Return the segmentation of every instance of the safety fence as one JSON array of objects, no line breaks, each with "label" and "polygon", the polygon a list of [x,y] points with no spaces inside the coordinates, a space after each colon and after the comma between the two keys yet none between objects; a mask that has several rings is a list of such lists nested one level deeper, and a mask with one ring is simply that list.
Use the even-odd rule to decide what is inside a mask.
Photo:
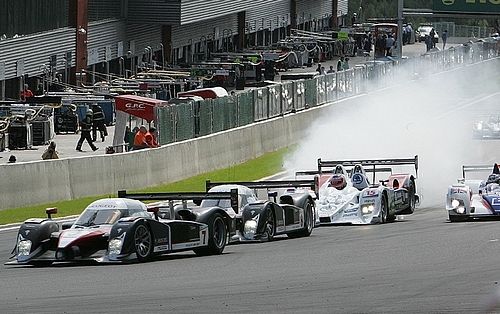
[{"label": "safety fence", "polygon": [[421,76],[439,72],[493,58],[498,56],[498,42],[480,42],[472,44],[458,46],[442,51],[431,52],[415,58],[388,61],[372,60],[362,65],[358,65],[351,69],[304,80],[290,81],[245,91],[236,95],[220,98],[195,101],[158,108],[158,127],[160,135],[160,141],[162,145],[206,135],[296,112],[356,95],[375,89],[389,86],[402,79],[409,79],[415,75]]}]

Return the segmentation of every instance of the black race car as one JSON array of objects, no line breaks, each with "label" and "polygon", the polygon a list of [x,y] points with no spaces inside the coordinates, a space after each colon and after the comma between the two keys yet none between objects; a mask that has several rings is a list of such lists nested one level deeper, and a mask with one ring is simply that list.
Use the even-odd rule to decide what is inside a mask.
[{"label": "black race car", "polygon": [[[55,207],[46,209],[48,219],[30,219],[24,222],[19,229],[15,246],[10,264],[50,265],[55,262],[70,262],[87,260],[101,262],[116,262],[133,260],[146,261],[157,255],[187,250],[192,250],[199,255],[222,254],[227,241],[230,218],[222,208],[215,206],[204,208],[203,213],[191,221],[160,218],[158,214],[159,208],[148,206],[142,202],[127,198],[128,194],[124,191],[119,191],[119,198],[110,198],[98,200],[90,204],[74,222],[60,225],[50,217],[58,211]],[[226,193],[161,193],[161,200],[180,200],[227,199],[237,208],[237,190]]]},{"label": "black race car", "polygon": [[[245,182],[206,182],[206,193],[217,193],[226,192],[232,189],[237,189],[239,193],[240,212],[233,214],[236,224],[235,236],[231,239],[242,241],[271,241],[275,235],[284,234],[291,238],[310,236],[318,216],[315,209],[315,180],[292,180],[290,181],[267,181]],[[254,190],[268,190],[268,199],[258,200]],[[279,202],[277,202],[278,193],[276,189],[285,189],[284,193],[280,193]]]}]

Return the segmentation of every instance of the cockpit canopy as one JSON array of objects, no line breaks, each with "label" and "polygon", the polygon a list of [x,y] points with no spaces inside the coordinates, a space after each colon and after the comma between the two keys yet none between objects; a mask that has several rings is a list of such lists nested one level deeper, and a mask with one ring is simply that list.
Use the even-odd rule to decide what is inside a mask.
[{"label": "cockpit canopy", "polygon": [[120,218],[133,216],[146,217],[150,217],[147,212],[146,205],[140,201],[129,199],[109,198],[111,199],[104,199],[98,200],[90,204],[80,215],[74,224],[74,226],[81,226],[85,227],[101,225],[111,225],[117,222]]}]

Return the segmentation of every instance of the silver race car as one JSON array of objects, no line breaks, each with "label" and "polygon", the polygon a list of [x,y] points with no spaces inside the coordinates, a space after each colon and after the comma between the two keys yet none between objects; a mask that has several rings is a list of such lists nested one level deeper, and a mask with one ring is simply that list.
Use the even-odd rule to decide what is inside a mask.
[{"label": "silver race car", "polygon": [[500,115],[491,115],[482,119],[476,120],[473,124],[473,137],[477,139],[500,139]]},{"label": "silver race car", "polygon": [[[418,156],[412,158],[402,159],[368,160],[349,160],[327,161],[318,160],[318,171],[312,171],[298,172],[297,175],[315,175],[315,179],[319,187],[316,205],[321,224],[362,224],[383,223],[394,220],[398,215],[412,214],[419,201],[419,197],[416,192],[416,175],[418,168]],[[398,165],[415,165],[415,175],[405,173],[401,174],[393,174],[391,166]],[[375,183],[377,173],[390,172],[387,179]],[[366,172],[371,172],[373,176],[371,183]],[[325,167],[333,168],[333,171],[325,171]]]},{"label": "silver race car", "polygon": [[[494,163],[494,166],[463,166],[463,178],[459,179],[457,184],[449,185],[446,197],[446,208],[448,213],[448,217],[451,222],[465,221],[472,218],[500,218],[500,171],[498,165]],[[486,180],[481,180],[467,179],[466,176],[469,173],[485,172],[491,171]]]}]

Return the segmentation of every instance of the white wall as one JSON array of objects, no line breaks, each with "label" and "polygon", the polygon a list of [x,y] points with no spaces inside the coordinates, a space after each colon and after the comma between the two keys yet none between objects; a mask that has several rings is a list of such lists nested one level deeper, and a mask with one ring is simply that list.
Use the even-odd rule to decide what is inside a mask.
[{"label": "white wall", "polygon": [[11,208],[95,195],[113,194],[122,189],[136,189],[181,180],[202,173],[231,166],[296,143],[313,120],[321,114],[322,106],[305,111],[212,135],[169,145],[156,149],[131,152],[120,154],[84,157],[1,165],[0,170],[2,180],[0,180],[0,209]]}]

